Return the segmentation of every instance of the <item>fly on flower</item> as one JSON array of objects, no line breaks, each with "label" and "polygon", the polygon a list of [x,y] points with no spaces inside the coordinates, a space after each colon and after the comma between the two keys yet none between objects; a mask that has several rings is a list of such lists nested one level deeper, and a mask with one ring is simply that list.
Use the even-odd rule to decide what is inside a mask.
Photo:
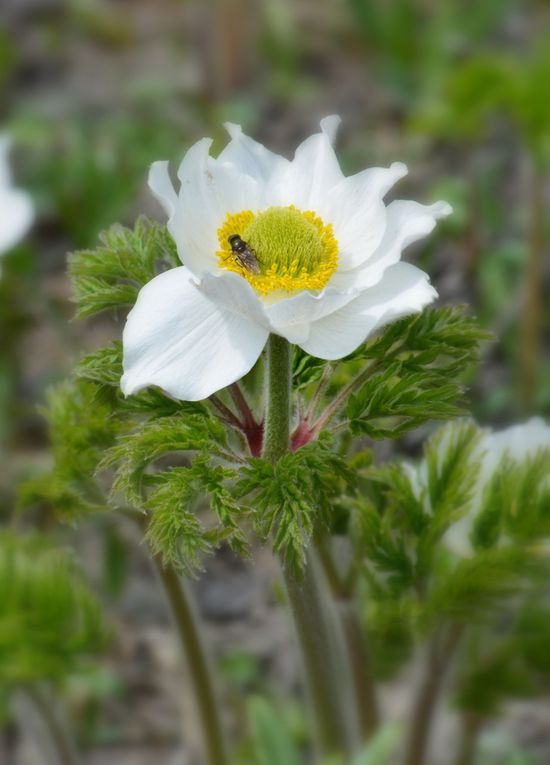
[{"label": "fly on flower", "polygon": [[259,262],[254,251],[249,246],[238,234],[233,234],[228,237],[229,244],[237,262],[240,266],[254,274],[258,275],[261,271]]},{"label": "fly on flower", "polygon": [[418,312],[437,296],[425,272],[401,261],[402,249],[433,231],[437,219],[448,215],[452,209],[444,202],[427,205],[398,199],[385,206],[384,196],[407,171],[401,162],[387,168],[370,168],[347,178],[343,175],[332,145],[340,118],[332,116],[321,121],[321,131],[302,142],[291,161],[268,150],[230,123],[226,126],[231,139],[217,159],[209,155],[211,139],[202,139],[188,150],[178,170],[179,193],[173,187],[166,162],[153,163],[148,183],[168,214],[168,228],[176,243],[182,266],[160,274],[142,289],[124,330],[124,374],[120,385],[127,396],[153,384],[181,400],[199,400],[243,377],[257,361],[271,332],[279,335],[321,359],[340,359],[355,350],[367,337],[383,325],[403,315]]}]

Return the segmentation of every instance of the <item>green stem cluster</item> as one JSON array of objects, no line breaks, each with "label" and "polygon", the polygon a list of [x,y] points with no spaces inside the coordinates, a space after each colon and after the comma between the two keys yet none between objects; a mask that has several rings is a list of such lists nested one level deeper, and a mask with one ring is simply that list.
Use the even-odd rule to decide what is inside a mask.
[{"label": "green stem cluster", "polygon": [[442,636],[438,634],[434,635],[427,648],[427,659],[423,678],[420,685],[418,693],[414,701],[414,706],[411,716],[410,732],[407,744],[404,765],[424,765],[429,741],[429,736],[441,689],[461,636],[461,629],[456,626],[452,626],[446,635]]},{"label": "green stem cluster", "polygon": [[76,746],[66,721],[62,719],[61,712],[55,701],[44,687],[36,685],[26,687],[24,693],[36,711],[43,725],[53,752],[60,765],[79,765],[80,761]]},{"label": "green stem cluster", "polygon": [[[323,757],[338,754],[350,755],[355,751],[359,739],[355,707],[353,699],[350,667],[344,646],[344,640],[333,604],[328,596],[329,590],[315,556],[310,549],[303,574],[299,575],[282,565],[282,569],[291,611],[300,647],[312,709],[315,719],[318,750]],[[268,382],[266,427],[263,456],[274,463],[289,451],[291,402],[291,347],[285,339],[272,335],[268,345]]]},{"label": "green stem cluster", "polygon": [[197,705],[200,723],[202,727],[205,754],[208,765],[229,765],[222,722],[209,660],[191,599],[184,581],[173,567],[164,565],[158,556],[153,556],[153,560],[168,600],[179,637],[185,654]]}]

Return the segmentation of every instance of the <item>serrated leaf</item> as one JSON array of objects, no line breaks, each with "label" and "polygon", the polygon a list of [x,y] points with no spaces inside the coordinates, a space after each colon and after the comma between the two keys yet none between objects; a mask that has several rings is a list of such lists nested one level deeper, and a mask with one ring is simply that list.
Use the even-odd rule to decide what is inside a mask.
[{"label": "serrated leaf", "polygon": [[64,678],[87,657],[95,653],[103,646],[105,632],[99,604],[86,584],[70,556],[43,537],[36,534],[20,536],[5,532],[0,535],[0,587],[2,594],[0,601],[0,677],[2,687]]},{"label": "serrated leaf", "polygon": [[381,334],[369,341],[347,359],[353,361],[363,359],[371,362],[371,373],[365,375],[365,381],[348,399],[346,413],[352,432],[357,435],[367,435],[374,439],[394,438],[430,419],[450,419],[464,413],[464,390],[461,382],[467,369],[477,360],[480,344],[491,337],[476,325],[475,320],[467,316],[461,307],[427,309],[419,315],[402,319],[389,325]]},{"label": "serrated leaf", "polygon": [[139,505],[142,499],[144,470],[155,460],[174,453],[201,452],[222,456],[226,437],[223,426],[214,418],[194,414],[184,417],[178,415],[150,420],[140,425],[138,430],[122,437],[104,456],[98,467],[99,472],[114,466],[117,475],[113,485],[113,494],[119,493],[130,502]]},{"label": "serrated leaf", "polygon": [[287,564],[298,573],[305,563],[304,549],[318,524],[328,529],[332,515],[332,500],[335,494],[339,494],[342,483],[354,483],[357,476],[339,455],[332,451],[330,439],[322,439],[283,456],[275,465],[264,459],[251,459],[246,467],[241,469],[235,492],[238,498],[246,498],[247,503],[254,508],[256,527],[262,539],[271,538],[275,552],[279,552]]},{"label": "serrated leaf", "polygon": [[[235,472],[222,466],[210,464],[208,456],[204,455],[195,460],[189,467],[176,467],[155,476],[155,487],[145,503],[145,508],[151,512],[151,520],[146,534],[154,552],[162,556],[164,562],[190,573],[200,565],[201,556],[209,550],[214,543],[226,542],[242,556],[247,553],[247,543],[239,524],[242,519],[243,510],[228,490],[227,483],[235,478]],[[202,497],[209,499],[210,507],[218,522],[217,526],[206,528],[197,515],[199,501]]]},{"label": "serrated leaf", "polygon": [[132,230],[116,224],[100,235],[100,244],[97,249],[78,251],[69,257],[69,273],[72,280],[74,299],[78,306],[77,315],[81,317],[88,316],[108,310],[130,307],[135,303],[139,289],[156,276],[159,270],[179,265],[174,244],[165,226],[140,218]]}]

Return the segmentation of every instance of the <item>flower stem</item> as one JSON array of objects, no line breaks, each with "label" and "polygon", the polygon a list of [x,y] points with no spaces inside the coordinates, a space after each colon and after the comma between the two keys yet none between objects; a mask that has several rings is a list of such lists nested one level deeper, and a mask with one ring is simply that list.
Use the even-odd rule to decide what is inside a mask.
[{"label": "flower stem", "polygon": [[531,207],[531,217],[529,237],[529,251],[525,279],[524,305],[522,315],[521,338],[521,402],[524,410],[529,411],[532,407],[534,398],[536,394],[537,369],[540,341],[540,332],[542,313],[542,279],[544,248],[544,191],[543,174],[539,168],[534,168],[530,195]]},{"label": "flower stem", "polygon": [[419,690],[414,702],[414,707],[411,717],[409,740],[407,744],[404,765],[424,765],[432,721],[443,682],[461,636],[461,628],[454,626],[443,640],[437,635],[432,638],[427,649],[427,660],[424,673]]},{"label": "flower stem", "polygon": [[[376,370],[379,363],[375,362],[368,365],[342,389],[340,393],[336,395],[332,401],[321,414],[311,428],[312,437],[316,438],[322,428],[326,426],[332,417],[342,409],[350,395],[368,379]],[[387,364],[388,358],[385,361]]]},{"label": "flower stem", "polygon": [[289,449],[291,382],[291,347],[285,339],[276,335],[271,335],[268,342],[267,399],[267,405],[264,444],[262,457],[273,462],[278,461]]},{"label": "flower stem", "polygon": [[258,425],[251,408],[238,383],[233,383],[228,388],[229,394],[235,404],[241,415],[243,424],[247,427],[253,427]]},{"label": "flower stem", "polygon": [[477,743],[485,721],[482,717],[474,713],[465,711],[462,715],[461,720],[461,733],[459,745],[456,757],[454,761],[454,765],[473,765],[476,755]]},{"label": "flower stem", "polygon": [[346,577],[342,577],[336,566],[326,538],[320,537],[317,541],[316,548],[338,609],[352,670],[353,684],[355,691],[361,738],[365,741],[369,740],[376,731],[380,722],[380,714],[375,684],[372,672],[372,663],[365,633],[359,617],[357,602],[355,596],[355,578],[352,565]]},{"label": "flower stem", "polygon": [[307,555],[306,567],[302,576],[298,577],[284,568],[283,573],[291,611],[301,650],[309,693],[315,719],[317,734],[317,744],[320,754],[326,758],[337,754],[353,755],[357,747],[358,739],[356,710],[353,701],[351,669],[346,655],[344,641],[334,608],[328,597],[328,587],[317,562],[314,551],[310,550]]},{"label": "flower stem", "polygon": [[49,738],[52,748],[58,761],[59,765],[79,765],[80,760],[78,756],[76,746],[65,720],[61,716],[61,712],[45,688],[37,685],[30,685],[25,687],[24,694],[34,707],[42,722]]},{"label": "flower stem", "polygon": [[256,457],[261,454],[263,437],[263,423],[257,421],[251,408],[238,383],[233,383],[228,389],[231,397],[242,417],[243,429],[252,456]]},{"label": "flower stem", "polygon": [[353,671],[353,683],[355,689],[362,740],[367,741],[375,734],[380,722],[380,717],[375,685],[372,674],[372,663],[363,629],[357,611],[357,603],[351,599],[341,600],[338,605]]},{"label": "flower stem", "polygon": [[184,581],[173,567],[164,565],[158,555],[153,555],[153,560],[160,579],[164,588],[187,661],[202,728],[206,757],[205,762],[209,765],[225,765],[229,763],[220,712],[216,696],[210,664],[200,633],[199,626],[190,595]]},{"label": "flower stem", "polygon": [[236,429],[244,432],[244,425],[238,418],[221,400],[218,396],[212,395],[209,399],[213,406],[217,409],[225,423]]},{"label": "flower stem", "polygon": [[[357,741],[355,711],[350,692],[351,674],[338,621],[328,593],[328,586],[317,563],[314,553],[311,549],[307,555],[306,565],[302,577],[282,566],[291,612],[301,650],[308,689],[315,721],[318,747],[320,755],[352,754]],[[263,456],[274,463],[289,451],[290,404],[291,398],[291,349],[286,340],[272,334],[268,346],[268,369],[267,416]]]}]

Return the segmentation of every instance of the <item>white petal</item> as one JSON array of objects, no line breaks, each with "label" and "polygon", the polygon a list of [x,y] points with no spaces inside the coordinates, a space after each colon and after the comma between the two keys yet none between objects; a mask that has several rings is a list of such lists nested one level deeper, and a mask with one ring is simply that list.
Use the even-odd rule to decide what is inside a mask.
[{"label": "white petal", "polygon": [[399,263],[387,269],[381,281],[372,289],[366,290],[341,309],[312,324],[308,339],[299,345],[307,352],[314,356],[328,360],[341,358],[351,353],[374,331],[386,323],[404,315],[417,312],[434,300],[437,294],[434,288],[430,285],[426,274],[410,264]]},{"label": "white petal", "polygon": [[260,193],[260,187],[257,181],[248,175],[240,172],[228,163],[222,163],[208,156],[212,140],[205,138],[196,143],[186,154],[178,170],[178,176],[181,183],[179,195],[175,200],[165,163],[155,164],[151,169],[150,179],[151,187],[169,214],[168,228],[176,243],[180,259],[197,276],[218,270],[216,252],[219,248],[217,232],[228,212],[235,212],[245,209],[256,209]]},{"label": "white petal", "polygon": [[385,232],[387,217],[383,198],[392,186],[408,172],[404,163],[395,162],[388,168],[371,168],[352,176],[345,178],[328,194],[318,210],[324,221],[332,223],[335,236],[339,246],[339,272],[359,266],[372,255],[380,243]]},{"label": "white petal", "polygon": [[297,149],[293,160],[287,167],[274,173],[271,182],[269,203],[285,205],[293,204],[301,210],[318,210],[327,193],[344,178],[332,145],[340,118],[335,115],[321,120],[321,132],[310,136]]},{"label": "white petal", "polygon": [[320,125],[322,133],[327,137],[331,144],[334,144],[337,134],[338,129],[341,122],[341,117],[338,115],[330,115],[325,117],[320,120]]},{"label": "white petal", "polygon": [[17,244],[23,237],[31,225],[34,215],[34,210],[32,201],[29,195],[22,191],[18,190],[9,190],[0,190],[0,254],[6,252]]},{"label": "white petal", "polygon": [[275,171],[281,171],[289,165],[289,161],[285,158],[272,152],[259,143],[244,134],[240,126],[232,123],[225,123],[226,128],[232,139],[219,155],[218,161],[231,164],[239,171],[265,182],[269,181]]},{"label": "white petal", "polygon": [[219,275],[205,274],[197,288],[208,298],[228,311],[235,312],[248,321],[259,324],[269,330],[270,326],[262,303],[249,283],[239,274],[232,272],[220,272]]},{"label": "white petal", "polygon": [[153,193],[166,212],[171,222],[176,210],[178,198],[169,175],[169,163],[166,161],[157,161],[151,165],[148,178],[148,184]]},{"label": "white petal", "polygon": [[266,329],[214,303],[201,293],[188,269],[181,267],[162,273],[141,289],[135,306],[129,314],[123,335],[124,359],[124,374],[121,381],[121,387],[126,396],[152,385],[159,387],[175,398],[188,401],[201,400],[241,378],[251,369],[264,347],[268,334]]},{"label": "white petal", "polygon": [[355,298],[357,292],[341,293],[329,288],[318,294],[306,291],[300,293],[294,296],[265,307],[265,312],[275,333],[281,335],[291,342],[298,343],[305,341],[309,335],[309,328],[312,323],[343,307]]},{"label": "white petal", "polygon": [[534,456],[538,451],[543,449],[550,450],[550,427],[541,417],[535,417],[524,423],[514,425],[501,431],[487,433],[481,445],[484,451],[481,467],[480,481],[484,484],[488,482],[506,454],[513,461],[520,463]]},{"label": "white petal", "polygon": [[344,306],[356,296],[357,292],[341,293],[330,289],[318,294],[304,291],[292,297],[270,303],[259,298],[248,282],[236,273],[228,272],[219,275],[205,274],[197,288],[215,303],[230,311],[235,311],[248,320],[256,323],[294,343],[305,340],[309,333],[309,327],[311,323]]},{"label": "white petal", "polygon": [[431,205],[423,205],[413,201],[396,200],[390,203],[386,209],[387,215],[386,229],[383,238],[375,251],[359,268],[335,275],[331,284],[340,289],[353,287],[360,288],[370,287],[378,282],[386,269],[400,260],[402,252],[406,247],[429,234],[434,228],[438,219],[446,217],[452,212],[452,208],[445,202],[437,202]]}]

